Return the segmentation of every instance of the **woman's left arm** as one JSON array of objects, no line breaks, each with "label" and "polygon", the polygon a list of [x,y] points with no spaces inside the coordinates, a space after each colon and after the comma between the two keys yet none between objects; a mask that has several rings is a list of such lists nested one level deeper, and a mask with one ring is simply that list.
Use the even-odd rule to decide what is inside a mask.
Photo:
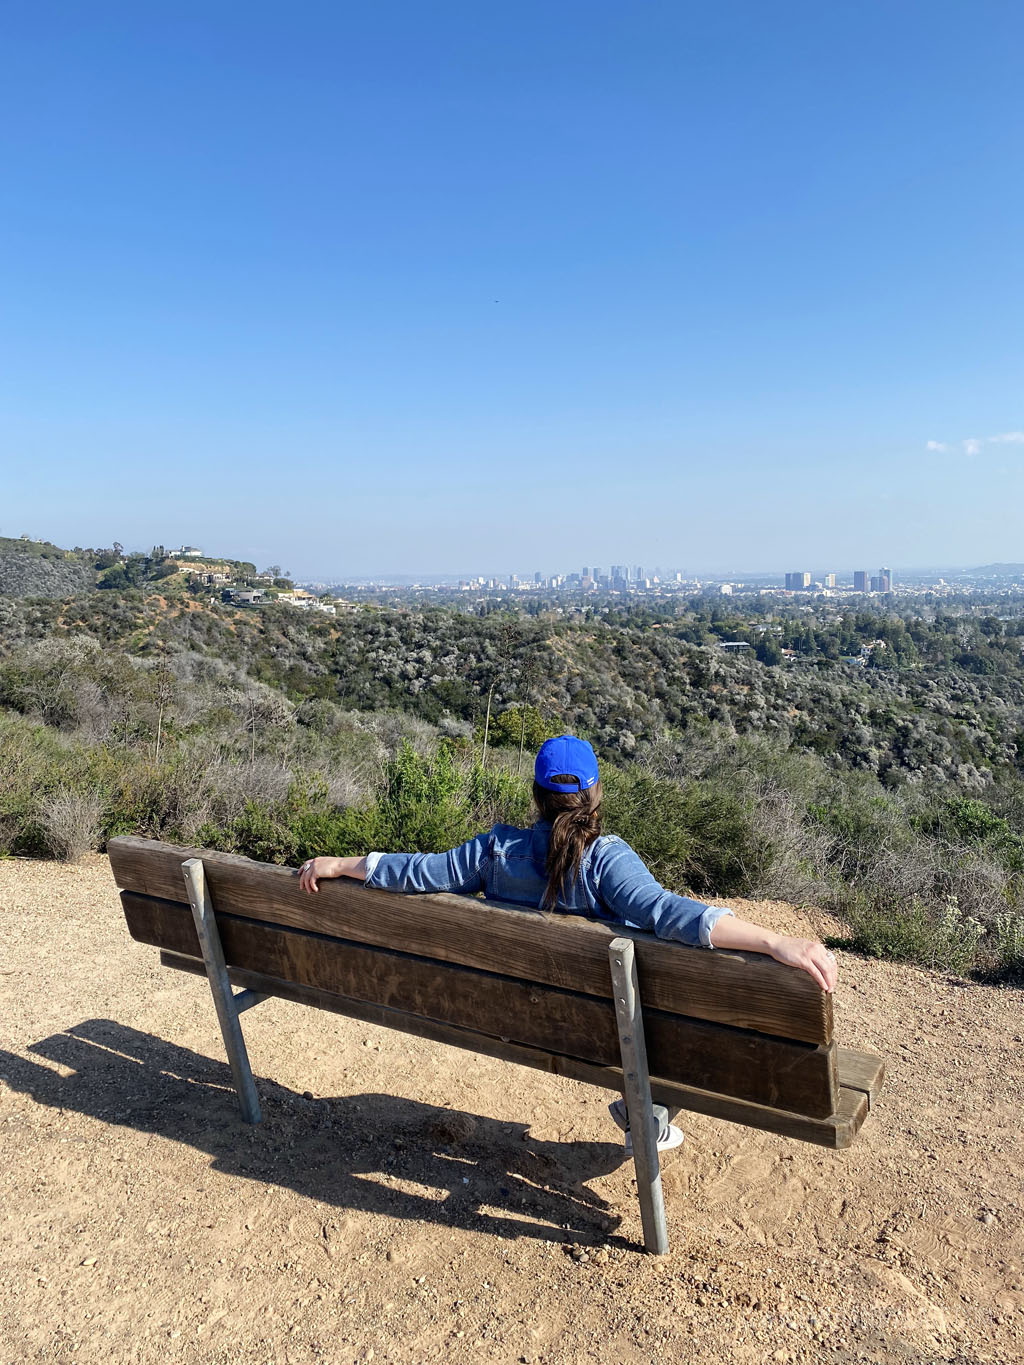
[{"label": "woman's left arm", "polygon": [[832,991],[837,981],[836,961],[821,942],[778,934],[737,917],[731,910],[676,895],[660,885],[635,851],[622,840],[610,838],[603,842],[598,861],[600,899],[615,919],[624,924],[655,933],[660,937],[712,948],[746,950],[770,955],[781,963],[807,972],[823,990]]},{"label": "woman's left arm", "polygon": [[359,879],[372,888],[405,893],[444,892],[471,894],[484,890],[485,872],[490,856],[490,832],[483,833],[451,850],[434,854],[412,853],[395,854],[373,853],[361,858],[318,857],[307,861],[299,870],[300,887],[307,892],[316,892],[318,879],[345,876]]}]

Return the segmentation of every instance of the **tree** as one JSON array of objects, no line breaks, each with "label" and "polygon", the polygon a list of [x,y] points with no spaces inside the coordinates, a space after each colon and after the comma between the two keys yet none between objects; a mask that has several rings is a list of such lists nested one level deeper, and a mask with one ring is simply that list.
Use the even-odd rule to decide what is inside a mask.
[{"label": "tree", "polygon": [[481,758],[482,765],[486,765],[493,697],[499,682],[503,681],[507,674],[516,650],[522,643],[521,629],[515,620],[508,620],[500,627],[497,644],[497,658],[488,692],[486,715]]},{"label": "tree", "polygon": [[[520,704],[521,722],[520,726],[519,749],[517,761],[517,775],[521,774],[527,723],[527,711],[533,709],[539,719],[539,713],[529,705],[536,682],[538,671],[538,662],[536,652],[530,649],[522,657],[520,669],[522,700]],[[535,744],[531,738],[531,747],[539,747],[540,740]]]},{"label": "tree", "polygon": [[773,634],[767,633],[760,638],[755,647],[756,656],[762,664],[773,666],[780,664],[783,658],[781,648],[777,639]]},{"label": "tree", "polygon": [[176,696],[177,681],[174,675],[167,669],[162,667],[153,670],[150,675],[150,684],[153,698],[158,708],[158,718],[154,757],[155,761],[159,762],[162,737],[164,712]]}]

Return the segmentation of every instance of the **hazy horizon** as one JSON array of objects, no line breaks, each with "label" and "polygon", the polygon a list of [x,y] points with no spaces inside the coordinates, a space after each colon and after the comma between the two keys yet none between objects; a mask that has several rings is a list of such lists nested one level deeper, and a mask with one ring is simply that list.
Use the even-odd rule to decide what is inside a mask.
[{"label": "hazy horizon", "polygon": [[823,7],[799,0],[781,13],[753,2],[632,11],[606,2],[474,10],[455,4],[312,5],[293,12],[162,1],[71,9],[43,0],[9,15],[0,62],[4,164],[0,262],[5,307],[0,332],[0,530],[72,543],[194,543],[314,578],[569,571],[592,560],[671,565],[719,576],[816,566],[1014,562],[1024,559],[1019,508],[1024,504],[1024,276],[1019,267],[1021,124],[1018,64],[1024,11],[1000,3]]},{"label": "hazy horizon", "polygon": [[[543,577],[581,572],[582,564],[500,566],[496,567],[462,567],[452,571],[429,568],[394,569],[382,567],[375,570],[304,569],[288,563],[281,555],[261,557],[236,547],[198,545],[187,537],[178,544],[167,540],[145,541],[130,537],[122,543],[125,553],[147,553],[157,545],[171,554],[187,545],[201,549],[204,558],[254,563],[258,572],[274,564],[296,581],[438,583],[479,578],[505,579],[512,573],[524,579],[539,571]],[[900,578],[970,572],[989,567],[1024,567],[1024,560],[1012,561],[956,562],[902,565],[885,561],[823,566],[800,560],[777,566],[716,567],[681,564],[659,564],[639,556],[627,563],[631,577],[636,563],[643,567],[646,576],[681,573],[688,578],[734,578],[738,580],[782,577],[790,571],[809,571],[813,580],[832,572],[840,579],[849,578],[859,569],[875,574],[882,567],[889,569],[897,586]],[[52,543],[67,551],[84,545],[89,536],[63,541],[42,532],[29,538]],[[614,563],[627,564],[626,557],[609,557],[590,561],[606,576]],[[0,536],[12,537],[10,528],[0,524]],[[105,548],[98,540],[90,548]]]}]

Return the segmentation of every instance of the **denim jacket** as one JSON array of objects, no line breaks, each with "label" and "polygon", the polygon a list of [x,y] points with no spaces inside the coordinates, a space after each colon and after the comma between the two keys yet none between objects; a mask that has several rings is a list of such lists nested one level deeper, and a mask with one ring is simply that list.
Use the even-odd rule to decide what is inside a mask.
[{"label": "denim jacket", "polygon": [[[541,820],[529,829],[499,824],[454,849],[441,853],[368,854],[365,886],[396,892],[429,892],[482,893],[487,898],[538,909],[547,886],[545,867],[551,824]],[[617,836],[601,836],[585,849],[578,879],[564,886],[557,904],[560,911],[655,933],[659,937],[711,948],[710,933],[718,919],[733,912],[671,893],[659,884],[633,849]]]}]

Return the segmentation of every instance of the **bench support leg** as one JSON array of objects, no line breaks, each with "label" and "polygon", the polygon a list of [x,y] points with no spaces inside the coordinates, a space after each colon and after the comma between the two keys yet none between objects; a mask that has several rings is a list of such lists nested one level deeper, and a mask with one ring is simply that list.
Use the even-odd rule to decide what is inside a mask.
[{"label": "bench support leg", "polygon": [[624,1081],[624,1095],[629,1118],[645,1248],[656,1254],[666,1254],[669,1247],[657,1148],[658,1126],[654,1118],[633,941],[617,937],[609,946],[610,964]]},{"label": "bench support leg", "polygon": [[239,1020],[239,1006],[244,1009],[259,1002],[254,992],[242,992],[238,998],[233,992],[227,972],[223,950],[216,924],[212,902],[207,887],[202,859],[185,860],[182,868],[198,936],[243,1119],[250,1123],[261,1123],[261,1110]]}]

